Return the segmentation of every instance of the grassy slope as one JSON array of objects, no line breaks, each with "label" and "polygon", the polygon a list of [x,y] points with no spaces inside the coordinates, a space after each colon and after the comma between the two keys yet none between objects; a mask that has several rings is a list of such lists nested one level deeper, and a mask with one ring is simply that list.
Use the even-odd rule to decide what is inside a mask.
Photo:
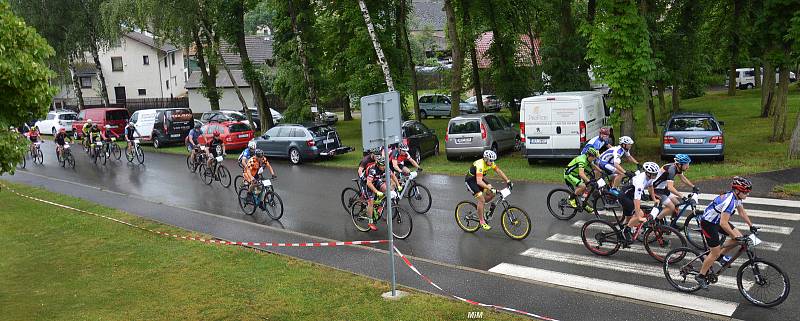
[{"label": "grassy slope", "polygon": [[[468,311],[485,311],[485,319],[512,320],[518,316],[491,312],[444,298],[415,292],[409,297],[396,302],[383,301],[379,296],[389,288],[385,283],[279,255],[267,254],[239,247],[206,245],[162,237],[106,220],[18,197],[5,190],[0,193],[0,241],[3,245],[3,258],[0,262],[0,306],[7,307],[0,318],[5,320],[92,319],[117,320],[266,320],[410,320],[414,319],[439,320],[465,319]],[[17,191],[56,202],[118,218],[149,228],[186,236],[186,231],[160,224],[82,200],[21,185],[12,185]],[[311,249],[315,251],[332,251],[336,249]]]}]

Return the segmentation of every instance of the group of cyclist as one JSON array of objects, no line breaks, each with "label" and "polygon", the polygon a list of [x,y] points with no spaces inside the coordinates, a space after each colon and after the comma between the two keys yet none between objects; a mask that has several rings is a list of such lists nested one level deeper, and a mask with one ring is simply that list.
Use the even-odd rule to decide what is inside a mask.
[{"label": "group of cyclist", "polygon": [[[609,128],[602,128],[598,136],[588,141],[581,153],[570,162],[564,172],[564,181],[574,192],[569,201],[570,206],[577,207],[589,185],[597,187],[597,178],[612,177],[609,191],[617,197],[625,217],[623,234],[628,243],[632,242],[632,230],[645,221],[646,217],[641,207],[643,194],[646,189],[657,207],[662,208],[656,218],[661,219],[672,214],[671,226],[676,227],[676,206],[689,200],[675,186],[676,177],[692,189],[692,193],[698,193],[699,189],[686,177],[692,158],[685,154],[676,154],[673,162],[660,166],[654,162],[645,162],[640,167],[638,161],[629,153],[634,141],[628,136],[619,137],[619,145],[612,146]],[[706,208],[701,217],[701,231],[711,252],[704,260],[702,268],[696,279],[703,289],[708,289],[708,283],[705,276],[714,261],[718,259],[722,253],[720,238],[721,234],[731,237],[726,241],[725,246],[731,245],[743,235],[729,222],[730,218],[738,212],[753,232],[757,230],[753,225],[741,203],[752,190],[752,182],[746,178],[737,176],[732,179],[730,191],[716,197]],[[636,174],[627,172],[621,165],[623,157],[636,164],[641,170]],[[625,175],[631,176],[630,183],[625,186],[620,186],[622,179]],[[594,212],[590,205],[583,205],[588,212]],[[591,172],[594,178],[590,177]]]},{"label": "group of cyclist", "polygon": [[[189,132],[185,140],[186,145],[190,155],[191,159],[196,160],[199,153],[204,153],[206,157],[206,164],[208,169],[211,170],[216,157],[221,156],[225,156],[226,154],[225,146],[219,131],[215,130],[212,134],[212,138],[203,145],[200,144],[199,139],[202,134],[200,125],[196,124]],[[202,146],[206,147],[204,151],[199,148]],[[250,149],[248,144],[248,148],[245,152]]]}]

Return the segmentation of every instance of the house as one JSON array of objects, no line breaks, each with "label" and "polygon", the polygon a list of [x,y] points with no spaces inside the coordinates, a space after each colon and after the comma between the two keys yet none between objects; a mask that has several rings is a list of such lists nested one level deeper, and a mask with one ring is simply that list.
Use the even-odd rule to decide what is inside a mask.
[{"label": "house", "polygon": [[[519,36],[519,44],[516,50],[516,62],[517,66],[534,66],[534,59],[536,65],[541,65],[542,62],[540,52],[540,39],[536,38],[532,42],[529,36],[524,34]],[[478,69],[488,69],[492,63],[491,58],[487,53],[493,42],[493,32],[489,31],[481,34],[475,41],[476,56],[478,57]]]},{"label": "house", "polygon": [[423,44],[423,46],[431,45],[429,48],[424,48],[427,57],[435,57],[437,53],[444,53],[448,47],[445,33],[446,17],[444,10],[444,4],[442,0],[412,0],[412,11],[410,15],[411,18],[409,28],[410,35],[419,38],[430,38],[431,44]]},{"label": "house", "polygon": [[[238,53],[235,53],[227,43],[221,42],[220,46],[223,60],[231,70],[233,78],[229,77],[223,66],[218,66],[216,85],[221,95],[220,100],[220,108],[228,110],[242,110],[242,105],[233,86],[234,81],[241,91],[244,98],[250,108],[256,107],[254,96],[249,84],[246,80],[241,65],[241,59]],[[266,36],[245,36],[245,42],[249,58],[255,66],[263,65],[274,66],[272,40]],[[210,103],[202,93],[202,75],[200,70],[192,70],[185,85],[188,95],[190,107],[194,113],[203,113],[211,110]]]},{"label": "house", "polygon": [[[121,37],[118,43],[106,49],[101,49],[99,57],[111,104],[123,105],[129,100],[145,98],[153,98],[168,99],[186,96],[185,85],[187,78],[183,51],[169,43],[160,44],[149,34],[138,32],[128,32]],[[76,63],[74,72],[78,78],[78,82],[86,105],[97,105],[101,104],[99,73],[90,54],[86,52],[83,61]],[[62,86],[62,91],[56,96],[56,100],[62,100],[67,105],[72,105],[76,98],[74,91],[74,86]]]}]

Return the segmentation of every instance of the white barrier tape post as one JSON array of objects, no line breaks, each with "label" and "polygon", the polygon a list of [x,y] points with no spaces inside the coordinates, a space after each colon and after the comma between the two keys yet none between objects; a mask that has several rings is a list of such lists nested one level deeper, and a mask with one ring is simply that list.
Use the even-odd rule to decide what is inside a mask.
[{"label": "white barrier tape post", "polygon": [[16,195],[50,205],[106,219],[138,229],[167,237],[178,239],[196,241],[212,244],[239,246],[278,247],[330,247],[354,245],[364,245],[389,243],[389,240],[370,240],[360,241],[316,242],[292,243],[256,242],[227,241],[188,236],[182,236],[154,230],[138,226],[134,224],[100,214],[45,200],[22,194],[5,185],[0,182],[0,186],[4,187]]},{"label": "white barrier tape post", "polygon": [[460,301],[479,306],[502,310],[531,317],[547,321],[557,321],[559,320],[544,316],[503,306],[482,303],[457,296],[448,292],[435,283],[429,278],[420,272],[410,261],[405,255],[400,252],[398,248],[393,247],[394,250],[410,269],[426,282],[447,295]]}]

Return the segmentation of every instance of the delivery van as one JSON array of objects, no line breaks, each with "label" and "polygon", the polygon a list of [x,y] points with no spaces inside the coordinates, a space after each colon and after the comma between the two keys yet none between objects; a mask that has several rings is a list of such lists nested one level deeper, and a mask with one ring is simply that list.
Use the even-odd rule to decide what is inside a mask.
[{"label": "delivery van", "polygon": [[191,109],[185,108],[171,108],[167,109],[154,109],[140,110],[133,113],[130,118],[129,122],[133,123],[137,131],[142,137],[144,141],[151,141],[156,149],[167,145],[165,144],[183,143],[184,140],[194,123],[193,116]]}]

